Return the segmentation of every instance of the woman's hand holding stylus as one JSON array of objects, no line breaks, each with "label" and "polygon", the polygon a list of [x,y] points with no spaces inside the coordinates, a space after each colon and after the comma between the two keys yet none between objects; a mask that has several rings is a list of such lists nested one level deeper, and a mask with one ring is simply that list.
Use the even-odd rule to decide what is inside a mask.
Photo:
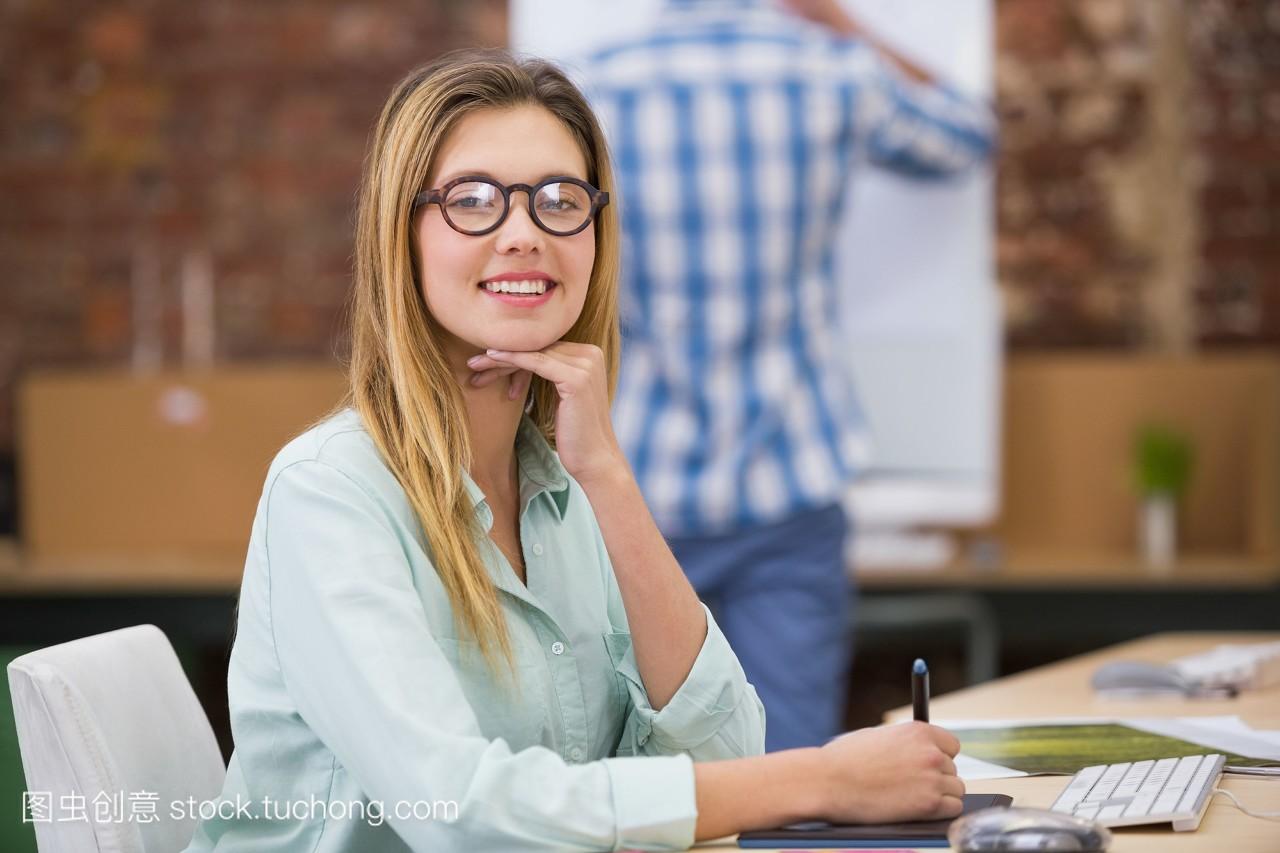
[{"label": "woman's hand holding stylus", "polygon": [[770,829],[799,821],[819,819],[838,824],[865,824],[952,818],[963,812],[964,783],[956,775],[954,758],[960,748],[957,739],[945,730],[918,721],[899,725],[859,730],[840,736],[821,747],[782,750],[748,758],[695,764],[698,819],[695,839],[704,840],[749,830]]},{"label": "woman's hand holding stylus", "polygon": [[823,809],[822,817],[832,822],[873,823],[949,818],[959,815],[963,809],[964,782],[958,777],[954,760],[960,749],[959,741],[944,729],[921,722],[911,722],[892,726],[853,731],[831,741],[819,750],[827,772],[826,788],[830,793],[830,800]]}]

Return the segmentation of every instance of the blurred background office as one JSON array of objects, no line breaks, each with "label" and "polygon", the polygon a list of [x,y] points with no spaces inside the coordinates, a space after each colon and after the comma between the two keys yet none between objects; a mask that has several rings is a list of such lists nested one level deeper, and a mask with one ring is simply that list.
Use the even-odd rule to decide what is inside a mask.
[{"label": "blurred background office", "polygon": [[[247,532],[271,454],[338,399],[355,190],[367,135],[387,89],[409,69],[455,46],[512,44],[519,2],[257,3],[53,2],[6,0],[0,9],[0,657],[142,621],[159,625],[177,648],[226,752],[225,662]],[[909,659],[929,657],[936,693],[1155,630],[1280,628],[1280,4],[1266,0],[995,0],[989,8],[990,72],[1002,139],[990,189],[989,284],[999,298],[995,382],[990,405],[993,498],[977,511],[906,518],[905,538],[855,570],[864,595],[846,724],[867,725],[906,700]],[[0,703],[0,848],[35,850],[29,826],[20,825],[21,772],[7,696]],[[920,401],[948,395],[943,384],[912,388]]]}]

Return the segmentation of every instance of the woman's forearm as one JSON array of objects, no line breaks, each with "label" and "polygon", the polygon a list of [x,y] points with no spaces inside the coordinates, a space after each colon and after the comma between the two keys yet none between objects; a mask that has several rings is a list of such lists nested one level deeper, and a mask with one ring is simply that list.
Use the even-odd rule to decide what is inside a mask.
[{"label": "woman's forearm", "polygon": [[697,842],[750,830],[773,828],[822,814],[826,808],[821,799],[825,786],[820,781],[824,768],[817,748],[787,750],[745,758],[695,764],[695,783],[698,814],[695,835]]},{"label": "woman's forearm", "polygon": [[694,764],[698,841],[754,829],[772,828],[807,819],[828,820],[837,823],[878,823],[956,817],[963,809],[964,782],[955,773],[954,760],[961,743],[947,731],[918,721],[899,725],[855,731],[836,738],[821,747],[780,751],[755,757]]},{"label": "woman's forearm", "polygon": [[706,638],[707,625],[703,607],[654,522],[627,464],[623,460],[608,476],[594,481],[579,481],[592,505],[616,576],[629,623],[637,664],[652,707],[660,711],[685,681]]}]

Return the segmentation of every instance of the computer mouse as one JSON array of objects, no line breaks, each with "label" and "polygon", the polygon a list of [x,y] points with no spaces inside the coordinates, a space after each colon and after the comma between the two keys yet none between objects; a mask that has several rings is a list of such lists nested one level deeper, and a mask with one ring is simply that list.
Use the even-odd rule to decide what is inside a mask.
[{"label": "computer mouse", "polygon": [[1041,851],[1045,853],[1101,853],[1109,848],[1112,836],[1108,829],[1095,822],[1069,815],[1041,809],[996,807],[979,810],[955,820],[948,830],[948,841],[952,848],[960,853],[987,853],[991,851]]},{"label": "computer mouse", "polygon": [[1184,676],[1172,666],[1133,661],[1117,661],[1100,666],[1093,674],[1091,682],[1094,689],[1100,691],[1162,691],[1190,695],[1196,692],[1198,685]]}]

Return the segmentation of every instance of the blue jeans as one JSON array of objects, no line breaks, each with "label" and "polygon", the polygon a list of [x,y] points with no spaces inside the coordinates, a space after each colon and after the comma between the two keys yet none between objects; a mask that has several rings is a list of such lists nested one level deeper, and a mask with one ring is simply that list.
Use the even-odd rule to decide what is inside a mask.
[{"label": "blue jeans", "polygon": [[844,548],[850,525],[839,505],[797,515],[777,523],[709,537],[671,537],[666,541],[700,597],[709,606],[766,708],[766,750],[820,745],[841,731],[852,650],[851,612],[854,587],[844,568]]}]

